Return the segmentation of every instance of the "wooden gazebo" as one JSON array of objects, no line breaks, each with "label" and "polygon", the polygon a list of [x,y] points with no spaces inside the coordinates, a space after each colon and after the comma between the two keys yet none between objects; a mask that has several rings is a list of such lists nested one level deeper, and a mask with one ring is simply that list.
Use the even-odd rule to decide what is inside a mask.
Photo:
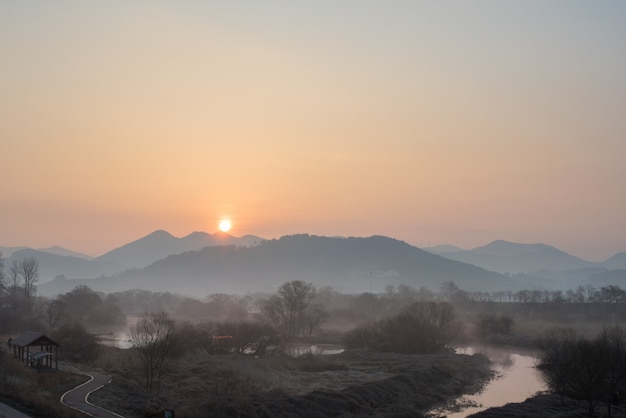
[{"label": "wooden gazebo", "polygon": [[58,369],[58,348],[63,346],[42,333],[33,331],[28,331],[20,335],[9,341],[9,345],[13,352],[15,358],[33,367],[41,368],[45,367]]}]

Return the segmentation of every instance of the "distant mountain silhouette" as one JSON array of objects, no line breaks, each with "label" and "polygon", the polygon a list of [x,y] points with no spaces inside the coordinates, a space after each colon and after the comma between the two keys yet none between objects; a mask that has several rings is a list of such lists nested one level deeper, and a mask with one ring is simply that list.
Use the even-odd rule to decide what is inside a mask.
[{"label": "distant mountain silhouette", "polygon": [[[110,277],[91,280],[72,281],[71,285],[85,284],[96,290],[107,292],[126,290],[136,288],[191,294],[201,296],[217,292],[242,293],[265,291],[274,292],[284,281],[303,280],[319,286],[331,286],[340,292],[361,293],[371,290],[381,292],[387,284],[406,284],[417,288],[424,286],[435,289],[445,281],[453,281],[461,288],[467,290],[511,290],[522,289],[521,285],[512,278],[474,266],[440,257],[398,240],[380,236],[365,238],[334,238],[305,235],[293,235],[274,240],[263,241],[257,245],[248,247],[224,246],[209,246],[197,251],[191,251],[169,256],[141,269],[129,271]],[[41,292],[51,293],[53,289],[47,288]]]},{"label": "distant mountain silhouette", "polygon": [[5,259],[5,266],[9,266],[13,260],[21,261],[27,257],[35,257],[39,264],[39,284],[53,279],[57,276],[64,276],[68,279],[91,279],[99,276],[117,274],[129,269],[141,268],[169,255],[176,254],[213,245],[254,245],[264,239],[249,235],[239,238],[223,233],[210,234],[202,232],[195,232],[185,237],[179,239],[164,231],[155,231],[147,236],[111,251],[99,257],[92,257],[56,246],[39,250],[21,247],[0,247]]},{"label": "distant mountain silhouette", "polygon": [[[626,268],[626,253],[618,253],[601,263],[594,263],[578,258],[545,244],[521,244],[498,240],[487,245],[469,250],[447,245],[428,248],[428,252],[400,241],[385,237],[352,238],[293,235],[270,241],[250,235],[237,238],[225,233],[195,232],[179,239],[164,231],[160,230],[95,258],[58,247],[37,250],[20,247],[1,247],[7,268],[14,259],[20,261],[29,256],[37,258],[40,270],[39,294],[47,295],[68,292],[81,283],[105,292],[134,288],[193,293],[272,291],[286,281],[298,279],[310,281],[319,286],[329,285],[340,291],[361,293],[370,290],[370,277],[373,292],[381,292],[386,284],[407,284],[414,287],[426,286],[433,289],[446,281],[453,281],[464,290],[508,290],[531,289],[568,290],[582,284],[599,285],[603,283],[621,285],[623,272]],[[609,283],[613,279],[620,283]]]},{"label": "distant mountain silhouette", "polygon": [[2,257],[6,259],[7,258],[11,256],[14,252],[24,249],[28,248],[26,247],[12,247],[0,246],[0,252],[2,253]]},{"label": "distant mountain silhouette", "polygon": [[182,238],[177,238],[166,231],[158,230],[151,234],[101,255],[97,260],[111,262],[131,268],[144,267],[167,256],[200,249],[207,246],[224,245],[249,246],[260,242],[265,239],[256,236],[248,235],[238,238],[222,232],[211,234],[204,232],[194,232]]},{"label": "distant mountain silhouette", "polygon": [[77,252],[70,250],[57,246],[50,247],[37,249],[40,251],[52,254],[60,255],[65,256],[69,256],[89,260],[93,259],[93,257],[88,255]]},{"label": "distant mountain silhouette", "polygon": [[109,262],[96,260],[90,260],[74,256],[60,255],[44,251],[25,248],[15,252],[5,260],[5,267],[10,266],[14,259],[19,262],[28,257],[33,257],[37,259],[39,267],[39,284],[50,280],[57,276],[62,275],[68,278],[91,278],[103,275],[109,275],[120,271],[126,267]]},{"label": "distant mountain silhouette", "polygon": [[[48,248],[40,248],[35,250],[47,253],[65,256],[71,256],[83,259],[92,259],[93,257],[57,246],[53,246]],[[8,258],[13,254],[18,251],[31,248],[27,247],[6,247],[0,246],[0,251],[4,258]]]},{"label": "distant mountain silhouette", "polygon": [[626,252],[621,252],[612,256],[601,264],[608,269],[626,269]]},{"label": "distant mountain silhouette", "polygon": [[486,269],[502,273],[530,273],[542,270],[556,271],[573,270],[597,266],[597,264],[571,255],[556,248],[545,244],[525,244],[508,242],[503,240],[498,240],[481,247],[454,252],[443,252],[439,254],[444,257],[482,267]]},{"label": "distant mountain silhouette", "polygon": [[595,287],[600,287],[612,285],[616,285],[622,288],[622,289],[626,288],[626,269],[617,269],[605,271],[591,275],[589,282]]},{"label": "distant mountain silhouette", "polygon": [[459,252],[466,251],[462,248],[454,245],[448,244],[444,244],[442,245],[438,245],[430,247],[424,247],[423,250],[436,254],[450,253],[455,252]]}]

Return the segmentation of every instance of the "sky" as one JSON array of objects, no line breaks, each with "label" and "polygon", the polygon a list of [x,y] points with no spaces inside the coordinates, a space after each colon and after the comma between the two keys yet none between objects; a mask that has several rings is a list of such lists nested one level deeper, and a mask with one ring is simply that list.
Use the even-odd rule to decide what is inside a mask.
[{"label": "sky", "polygon": [[232,236],[251,234],[269,238],[298,233],[333,236],[386,235],[422,247],[449,243],[470,249],[497,239],[526,243],[546,243],[589,260],[600,261],[626,249],[626,1],[593,2],[573,0],[475,1],[414,1],[322,0],[310,2],[278,1],[31,1],[0,1],[0,245],[42,248],[56,245],[96,256],[162,228],[179,237],[195,231],[216,232],[221,219],[230,219]]}]

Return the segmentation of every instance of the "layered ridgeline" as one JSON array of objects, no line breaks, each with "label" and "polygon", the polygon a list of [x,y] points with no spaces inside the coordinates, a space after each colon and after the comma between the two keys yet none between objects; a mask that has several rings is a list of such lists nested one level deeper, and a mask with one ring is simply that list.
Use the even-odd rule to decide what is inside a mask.
[{"label": "layered ridgeline", "polygon": [[339,292],[359,293],[371,291],[382,292],[386,286],[404,284],[417,288],[424,286],[435,289],[444,282],[453,281],[463,290],[520,290],[523,285],[510,277],[436,255],[395,239],[379,236],[364,238],[342,238],[305,235],[292,235],[273,240],[262,240],[253,245],[221,245],[207,246],[199,250],[170,255],[145,267],[125,271],[111,276],[85,280],[56,280],[40,285],[40,294],[53,294],[67,292],[77,285],[87,285],[96,291],[111,292],[137,288],[202,296],[219,292],[230,293],[273,292],[284,282],[294,280],[310,282],[319,287],[330,286]]},{"label": "layered ridgeline", "polygon": [[447,258],[479,266],[494,271],[502,273],[531,273],[542,270],[550,270],[559,271],[593,267],[597,267],[599,263],[594,263],[571,255],[552,246],[544,244],[529,244],[515,243],[502,240],[496,240],[484,246],[466,250],[449,245],[427,248],[430,252],[441,255]]},{"label": "layered ridgeline", "polygon": [[244,246],[256,245],[265,239],[251,235],[237,237],[221,232],[211,234],[204,232],[194,232],[182,238],[178,238],[163,230],[158,230],[142,238],[115,249],[97,258],[99,260],[129,267],[144,267],[170,255],[197,250],[210,246],[221,246],[225,245]]},{"label": "layered ridgeline", "polygon": [[37,259],[39,266],[39,283],[43,284],[59,276],[68,279],[86,279],[112,275],[130,269],[142,268],[170,255],[196,250],[209,246],[226,245],[246,246],[255,245],[264,239],[259,237],[250,235],[236,237],[220,232],[212,234],[201,232],[195,232],[181,238],[175,237],[166,231],[158,230],[146,236],[117,248],[97,257],[93,257],[58,247],[54,247],[43,249],[34,249],[22,247],[0,247],[5,259],[5,266],[10,266],[14,260],[19,261],[32,256]]},{"label": "layered ridgeline", "polygon": [[603,262],[592,262],[569,254],[557,248],[544,244],[525,244],[497,240],[483,246],[466,250],[450,245],[444,245],[426,248],[426,250],[450,259],[475,265],[496,272],[513,275],[525,283],[527,288],[554,290],[566,290],[589,284],[595,287],[600,287],[609,285],[626,286],[626,253],[617,253]]}]

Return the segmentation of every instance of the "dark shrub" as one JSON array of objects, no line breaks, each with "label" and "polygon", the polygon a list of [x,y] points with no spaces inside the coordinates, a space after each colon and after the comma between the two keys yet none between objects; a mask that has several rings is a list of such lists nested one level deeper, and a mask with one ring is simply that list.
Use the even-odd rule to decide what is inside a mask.
[{"label": "dark shrub", "polygon": [[618,327],[605,329],[601,335],[591,341],[576,334],[571,330],[557,329],[550,331],[543,340],[543,351],[538,367],[550,390],[558,394],[587,401],[588,413],[592,416],[598,403],[603,402],[607,405],[609,417],[611,413],[611,406],[617,395],[626,391],[626,333]]},{"label": "dark shrub", "polygon": [[72,361],[88,363],[95,361],[99,354],[99,347],[96,337],[88,332],[82,324],[76,323],[65,325],[59,328],[55,334],[55,338],[63,347],[61,351],[64,359]]},{"label": "dark shrub", "polygon": [[454,309],[450,303],[444,302],[415,302],[398,314],[388,319],[359,326],[347,334],[344,342],[348,348],[368,348],[376,351],[393,352],[408,354],[425,353],[434,353],[448,350],[459,328]]},{"label": "dark shrub", "polygon": [[487,338],[495,336],[499,336],[510,335],[515,320],[509,315],[498,315],[490,314],[488,315],[481,315],[477,324],[477,333],[483,338]]}]

